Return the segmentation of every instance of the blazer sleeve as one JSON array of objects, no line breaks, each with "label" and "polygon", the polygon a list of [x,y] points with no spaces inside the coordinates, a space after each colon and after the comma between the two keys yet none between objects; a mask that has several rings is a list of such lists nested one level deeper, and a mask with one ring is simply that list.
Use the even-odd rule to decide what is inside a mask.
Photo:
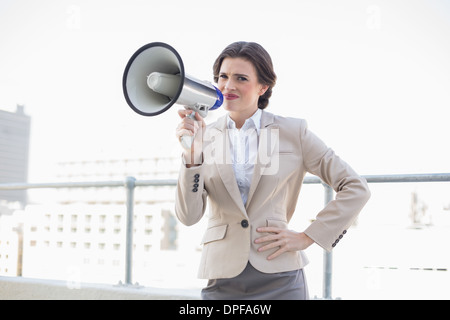
[{"label": "blazer sleeve", "polygon": [[321,178],[323,182],[332,187],[336,194],[335,199],[328,203],[318,214],[315,220],[305,231],[306,234],[327,251],[331,251],[343,237],[369,199],[370,193],[366,180],[358,175],[346,162],[336,155],[334,151],[326,146],[325,143],[309,130],[307,126],[306,121],[302,120],[301,126],[300,138],[303,156],[303,161],[307,171]]},{"label": "blazer sleeve", "polygon": [[188,226],[195,224],[201,219],[206,209],[207,197],[207,192],[204,187],[204,178],[202,173],[203,169],[203,165],[187,168],[183,161],[180,169],[175,198],[175,212],[180,222]]}]

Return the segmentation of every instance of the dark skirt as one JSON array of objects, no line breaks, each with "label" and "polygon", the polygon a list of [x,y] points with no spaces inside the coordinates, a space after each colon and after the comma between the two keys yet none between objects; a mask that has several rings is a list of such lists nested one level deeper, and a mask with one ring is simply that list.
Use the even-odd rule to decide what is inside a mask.
[{"label": "dark skirt", "polygon": [[207,286],[201,291],[201,296],[203,300],[305,300],[309,299],[307,284],[303,269],[279,273],[263,273],[256,270],[249,262],[243,272],[234,278],[226,279],[219,279],[209,280]]}]

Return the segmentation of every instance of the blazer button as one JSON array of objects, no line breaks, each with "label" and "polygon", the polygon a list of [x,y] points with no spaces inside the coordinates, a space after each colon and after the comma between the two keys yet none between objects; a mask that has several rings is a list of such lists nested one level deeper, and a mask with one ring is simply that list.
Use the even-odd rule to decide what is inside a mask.
[{"label": "blazer button", "polygon": [[194,176],[197,180],[200,176],[199,174],[195,174]]},{"label": "blazer button", "polygon": [[196,192],[199,190],[196,188],[195,188],[191,191]]},{"label": "blazer button", "polygon": [[245,219],[241,221],[241,225],[243,228],[247,228],[249,225],[248,221]]}]

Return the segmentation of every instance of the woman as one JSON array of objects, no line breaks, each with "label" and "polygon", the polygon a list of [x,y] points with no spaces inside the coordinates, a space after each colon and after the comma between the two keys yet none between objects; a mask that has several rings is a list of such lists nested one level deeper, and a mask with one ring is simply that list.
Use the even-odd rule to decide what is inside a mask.
[{"label": "woman", "polygon": [[[370,197],[367,183],[316,136],[309,131],[304,120],[278,116],[265,111],[276,82],[276,77],[270,56],[262,46],[249,42],[236,42],[226,47],[213,64],[214,78],[224,96],[224,107],[229,113],[207,127],[197,113],[195,121],[186,116],[192,111],[180,110],[179,114],[182,120],[176,131],[178,139],[186,133],[196,138],[191,150],[185,149],[177,187],[175,212],[182,223],[191,225],[201,220],[209,200],[208,227],[202,240],[203,248],[198,277],[209,279],[207,287],[202,290],[202,299],[308,299],[308,291],[302,268],[308,263],[303,251],[315,242],[330,252],[342,238]],[[298,232],[287,229],[294,210],[306,171],[316,175],[336,191],[336,199],[326,206],[306,230]]]}]

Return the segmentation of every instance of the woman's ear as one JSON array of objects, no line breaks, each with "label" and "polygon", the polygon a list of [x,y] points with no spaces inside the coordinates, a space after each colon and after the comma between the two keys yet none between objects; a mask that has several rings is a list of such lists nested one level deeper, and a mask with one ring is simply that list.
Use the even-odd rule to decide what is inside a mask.
[{"label": "woman's ear", "polygon": [[268,89],[269,87],[269,85],[262,85],[262,86],[259,92],[260,96],[263,96]]}]

